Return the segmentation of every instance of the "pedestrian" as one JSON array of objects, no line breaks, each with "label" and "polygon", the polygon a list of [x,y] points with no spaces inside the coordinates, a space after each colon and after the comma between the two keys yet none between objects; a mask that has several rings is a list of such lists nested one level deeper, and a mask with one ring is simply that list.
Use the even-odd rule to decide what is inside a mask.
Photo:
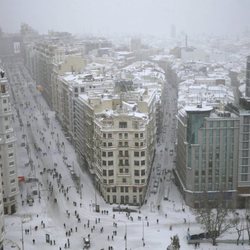
[{"label": "pedestrian", "polygon": [[33,239],[33,244],[35,244],[35,239]]}]

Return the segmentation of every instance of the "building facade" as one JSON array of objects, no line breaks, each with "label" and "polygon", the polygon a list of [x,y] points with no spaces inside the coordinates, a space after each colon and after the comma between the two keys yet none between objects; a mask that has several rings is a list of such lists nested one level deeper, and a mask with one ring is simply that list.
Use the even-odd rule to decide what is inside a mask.
[{"label": "building facade", "polygon": [[1,71],[0,82],[0,100],[1,104],[0,107],[0,167],[2,179],[2,187],[3,193],[2,191],[4,210],[4,214],[12,214],[16,212],[16,208],[17,204],[16,201],[16,197],[18,193],[18,188],[17,175],[15,163],[15,144],[16,140],[12,124],[13,114],[11,110],[10,96],[8,92],[8,81],[5,76],[3,71]]},{"label": "building facade", "polygon": [[150,92],[144,89],[144,93],[140,92],[130,94],[124,92],[122,96],[114,94],[100,94],[91,92],[80,95],[75,104],[75,145],[80,161],[86,163],[89,170],[94,176],[96,188],[100,191],[106,201],[110,203],[129,204],[139,205],[143,202],[154,156],[156,137],[156,119],[155,115],[156,109],[156,91]]},{"label": "building facade", "polygon": [[177,178],[177,182],[183,194],[185,202],[192,207],[201,207],[203,194],[208,192],[211,203],[222,192],[229,205],[233,207],[236,205],[237,197],[237,187],[238,183],[237,179],[238,169],[238,152],[240,124],[238,116],[227,111],[213,110],[213,107],[201,107],[203,106],[193,107],[188,106],[178,112],[178,126],[177,151],[176,168],[175,173]]}]

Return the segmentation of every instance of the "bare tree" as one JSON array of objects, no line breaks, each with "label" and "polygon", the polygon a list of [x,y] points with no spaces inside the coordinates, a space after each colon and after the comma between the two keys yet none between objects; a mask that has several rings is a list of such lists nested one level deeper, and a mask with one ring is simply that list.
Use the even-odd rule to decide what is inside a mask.
[{"label": "bare tree", "polygon": [[248,236],[248,243],[250,246],[250,212],[249,203],[248,201],[248,206],[247,204],[245,215],[246,229]]},{"label": "bare tree", "polygon": [[232,222],[235,226],[237,233],[238,237],[237,238],[237,245],[239,245],[240,238],[242,234],[242,233],[245,229],[244,230],[244,225],[243,225],[244,223],[243,218],[239,216],[239,213],[235,213]]},{"label": "bare tree", "polygon": [[231,209],[227,206],[227,202],[224,198],[224,193],[222,192],[218,193],[218,195],[212,199],[209,200],[209,195],[205,192],[202,196],[202,207],[196,209],[197,218],[196,216],[197,221],[201,224],[206,231],[207,235],[207,237],[212,239],[212,244],[216,246],[216,239],[221,235],[227,231],[235,226],[230,216],[233,212],[233,209]]}]

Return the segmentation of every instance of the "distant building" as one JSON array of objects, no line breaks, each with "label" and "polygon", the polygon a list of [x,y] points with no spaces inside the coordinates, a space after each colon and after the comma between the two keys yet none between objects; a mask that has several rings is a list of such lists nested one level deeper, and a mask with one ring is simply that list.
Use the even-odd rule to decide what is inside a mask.
[{"label": "distant building", "polygon": [[231,207],[235,207],[237,199],[237,187],[238,183],[237,179],[238,165],[238,153],[240,122],[238,116],[233,113],[226,111],[215,110],[211,107],[199,105],[197,106],[186,106],[178,112],[177,158],[175,171],[178,184],[183,194],[185,202],[190,206],[196,208],[202,206],[202,197],[206,191],[212,202],[216,198],[219,193],[223,191],[225,199]]},{"label": "distant building", "polygon": [[141,41],[141,39],[139,38],[132,38],[130,42],[130,50],[136,52],[140,51],[142,46]]},{"label": "distant building", "polygon": [[[13,114],[11,110],[10,97],[8,90],[9,89],[8,82],[7,78],[2,70],[0,70],[0,103],[1,101],[0,110],[0,166],[2,191],[0,197],[2,196],[3,198],[4,214],[12,214],[16,212],[17,207],[16,197],[18,193],[18,188],[16,167],[15,162],[15,144],[16,140],[12,124],[12,118]],[[0,203],[0,209],[1,207],[3,203]],[[0,198],[0,202],[3,201]],[[0,210],[0,215],[2,211]]]},{"label": "distant building", "polygon": [[21,36],[18,34],[11,34],[11,35],[3,33],[0,33],[0,58],[4,60],[15,57],[16,58],[22,58],[23,56],[23,45]]}]

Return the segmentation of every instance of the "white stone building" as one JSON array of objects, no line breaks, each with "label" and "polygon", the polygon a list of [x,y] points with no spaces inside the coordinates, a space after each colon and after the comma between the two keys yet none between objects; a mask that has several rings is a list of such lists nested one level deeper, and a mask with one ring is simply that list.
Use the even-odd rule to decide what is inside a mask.
[{"label": "white stone building", "polygon": [[16,140],[13,129],[12,124],[12,114],[10,101],[10,97],[8,91],[8,81],[5,76],[3,71],[1,71],[0,80],[0,168],[2,183],[1,181],[2,189],[1,196],[3,197],[4,213],[7,214],[11,214],[16,212],[16,197],[18,193],[18,186],[16,169],[15,162],[15,144]]}]

